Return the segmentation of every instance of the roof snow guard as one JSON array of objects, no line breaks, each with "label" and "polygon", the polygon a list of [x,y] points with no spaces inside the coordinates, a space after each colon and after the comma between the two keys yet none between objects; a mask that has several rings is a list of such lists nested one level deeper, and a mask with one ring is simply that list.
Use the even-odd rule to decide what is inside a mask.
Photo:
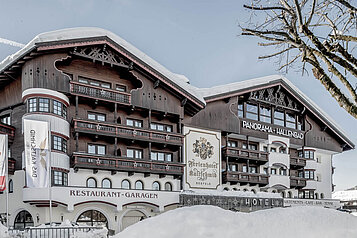
[{"label": "roof snow guard", "polygon": [[271,87],[277,85],[281,85],[299,100],[301,104],[309,110],[319,119],[329,127],[332,131],[334,133],[344,141],[349,148],[345,148],[345,150],[356,148],[354,144],[350,139],[346,132],[343,131],[334,120],[308,97],[298,88],[286,78],[280,75],[272,75],[270,76],[263,77],[227,84],[223,85],[215,86],[211,88],[202,88],[200,89],[196,88],[197,92],[205,99],[207,103],[212,101],[219,100],[225,98],[243,94],[249,92],[258,90],[262,88]]},{"label": "roof snow guard", "polygon": [[177,74],[170,71],[138,49],[120,37],[109,31],[99,28],[79,27],[81,28],[72,28],[43,33],[38,35],[23,48],[14,54],[7,57],[0,64],[0,75],[4,74],[16,64],[16,62],[25,57],[35,50],[39,51],[46,50],[73,47],[94,44],[108,44],[113,48],[119,51],[133,62],[141,66],[151,73],[156,76],[170,86],[177,89],[185,97],[190,100],[201,109],[205,107],[205,101],[194,89],[194,87],[189,84],[189,80],[183,75]]}]

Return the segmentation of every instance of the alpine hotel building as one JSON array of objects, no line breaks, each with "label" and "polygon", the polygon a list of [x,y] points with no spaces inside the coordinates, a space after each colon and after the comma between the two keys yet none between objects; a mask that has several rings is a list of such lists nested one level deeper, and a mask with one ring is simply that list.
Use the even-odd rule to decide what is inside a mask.
[{"label": "alpine hotel building", "polygon": [[[332,158],[334,154],[353,149],[354,145],[342,130],[315,104],[283,76],[270,76],[209,88],[197,88],[191,85],[185,76],[173,73],[113,33],[98,28],[74,28],[40,34],[19,51],[0,62],[0,133],[9,134],[9,224],[17,229],[49,222],[49,189],[27,187],[25,177],[23,120],[45,121],[49,123],[51,155],[51,176],[52,180],[51,197],[53,208],[52,222],[60,222],[66,219],[80,224],[93,225],[104,225],[117,232],[140,220],[184,205],[199,204],[201,200],[182,198],[191,194],[228,194],[232,198],[246,194],[272,197],[273,192],[279,200],[330,199],[334,187]],[[3,220],[5,216],[5,192],[0,197],[0,212]]]}]

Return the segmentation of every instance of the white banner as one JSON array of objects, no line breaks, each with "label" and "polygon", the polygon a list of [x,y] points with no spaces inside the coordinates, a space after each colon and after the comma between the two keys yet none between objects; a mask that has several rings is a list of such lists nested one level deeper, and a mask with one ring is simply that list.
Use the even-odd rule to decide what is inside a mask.
[{"label": "white banner", "polygon": [[184,127],[185,141],[184,147],[185,149],[185,161],[186,165],[185,170],[185,175],[186,183],[190,188],[203,189],[216,189],[221,183],[221,153],[220,149],[221,147],[221,132],[212,131],[189,127]]},{"label": "white banner", "polygon": [[6,161],[7,163],[6,154],[7,154],[6,151],[8,147],[7,142],[7,136],[3,134],[0,134],[0,191],[4,191],[6,188]]},{"label": "white banner", "polygon": [[26,179],[27,187],[34,187],[39,188],[48,187],[49,169],[49,131],[48,122],[28,120],[24,118],[24,136],[25,150],[26,172]]}]

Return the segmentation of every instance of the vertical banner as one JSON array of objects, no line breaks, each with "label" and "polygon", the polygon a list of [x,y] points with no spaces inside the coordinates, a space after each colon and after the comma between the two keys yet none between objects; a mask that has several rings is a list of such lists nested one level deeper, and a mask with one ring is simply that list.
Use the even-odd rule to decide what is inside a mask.
[{"label": "vertical banner", "polygon": [[217,189],[221,184],[221,133],[216,131],[207,130],[184,126],[185,141],[184,145],[185,151],[185,181],[188,186],[188,189]]},{"label": "vertical banner", "polygon": [[32,187],[39,188],[48,187],[49,183],[47,182],[49,181],[48,176],[50,175],[48,171],[50,167],[49,164],[49,129],[48,122],[28,120],[24,118],[24,134],[26,170],[26,179],[27,187]]},{"label": "vertical banner", "polygon": [[6,188],[6,161],[7,163],[6,154],[7,154],[6,151],[8,147],[7,142],[6,135],[2,134],[0,134],[0,191],[4,191]]}]

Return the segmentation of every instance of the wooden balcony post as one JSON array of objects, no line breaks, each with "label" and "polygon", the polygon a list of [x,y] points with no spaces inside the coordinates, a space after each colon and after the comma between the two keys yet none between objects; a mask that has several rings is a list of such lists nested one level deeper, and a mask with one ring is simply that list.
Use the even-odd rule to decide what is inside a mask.
[{"label": "wooden balcony post", "polygon": [[152,144],[153,143],[149,142],[149,149],[148,147],[149,152],[149,156],[148,157],[151,162],[151,153],[152,147],[151,149]]},{"label": "wooden balcony post", "polygon": [[151,109],[149,109],[148,116],[148,129],[152,128],[151,127],[152,118],[151,117]]},{"label": "wooden balcony post", "polygon": [[114,155],[117,156],[117,137],[115,137],[114,140]]},{"label": "wooden balcony post", "polygon": [[78,151],[79,147],[78,149],[79,145],[79,140],[78,136],[79,138],[79,133],[77,132],[75,133],[76,145],[75,143],[76,148],[76,152],[78,152]]},{"label": "wooden balcony post", "polygon": [[114,123],[117,123],[117,103],[115,103],[114,106]]},{"label": "wooden balcony post", "polygon": [[75,99],[75,114],[77,118],[78,116],[78,99],[79,101],[78,96],[76,96]]}]

